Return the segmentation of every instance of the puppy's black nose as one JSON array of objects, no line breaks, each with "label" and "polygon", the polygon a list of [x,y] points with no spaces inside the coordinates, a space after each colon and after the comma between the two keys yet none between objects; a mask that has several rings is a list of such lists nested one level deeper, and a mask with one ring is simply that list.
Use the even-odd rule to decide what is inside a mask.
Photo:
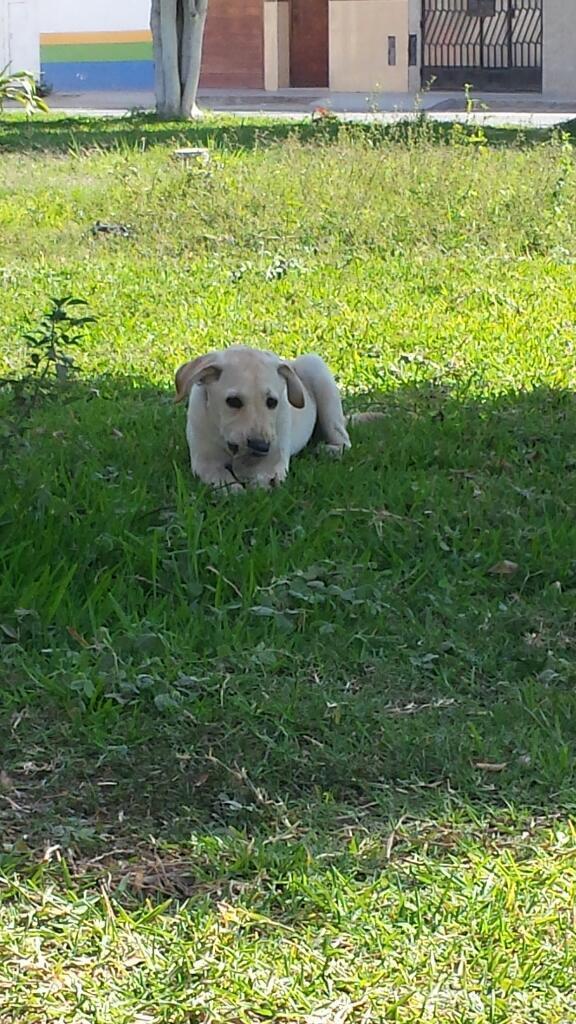
[{"label": "puppy's black nose", "polygon": [[270,451],[270,443],[261,439],[253,438],[247,438],[247,447],[252,454],[259,456],[264,456]]},{"label": "puppy's black nose", "polygon": [[227,444],[228,449],[232,455],[236,455],[238,453],[239,449],[239,445],[231,442]]}]

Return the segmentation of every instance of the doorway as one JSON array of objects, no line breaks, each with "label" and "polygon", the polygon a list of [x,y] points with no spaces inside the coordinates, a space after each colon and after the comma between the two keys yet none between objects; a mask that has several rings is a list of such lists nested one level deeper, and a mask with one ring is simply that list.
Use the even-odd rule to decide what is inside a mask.
[{"label": "doorway", "polygon": [[308,88],[329,87],[329,0],[290,0],[290,87]]}]

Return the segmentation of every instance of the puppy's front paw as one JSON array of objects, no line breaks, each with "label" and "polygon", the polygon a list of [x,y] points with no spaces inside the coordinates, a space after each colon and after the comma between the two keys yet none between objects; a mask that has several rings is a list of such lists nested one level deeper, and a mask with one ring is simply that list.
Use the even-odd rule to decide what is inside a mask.
[{"label": "puppy's front paw", "polygon": [[348,433],[344,424],[336,422],[325,427],[323,431],[327,449],[331,450],[330,454],[341,454],[343,450],[351,447],[351,442]]},{"label": "puppy's front paw", "polygon": [[333,458],[341,458],[345,451],[348,446],[344,444],[327,444],[322,445],[320,449],[321,453],[322,453]]},{"label": "puppy's front paw", "polygon": [[193,472],[199,477],[201,481],[212,489],[213,493],[223,494],[221,495],[241,493],[244,489],[243,482],[236,475],[230,465],[222,466],[210,464],[193,465]]},{"label": "puppy's front paw", "polygon": [[225,482],[214,483],[211,485],[213,493],[220,495],[226,495],[243,493],[245,489],[244,485],[239,482]]},{"label": "puppy's front paw", "polygon": [[277,486],[281,481],[280,477],[274,476],[270,477],[269,473],[267,476],[262,475],[251,479],[247,485],[252,490],[268,490]]},{"label": "puppy's front paw", "polygon": [[268,485],[270,489],[278,488],[287,478],[289,466],[287,465],[280,465],[276,470],[270,478],[269,477]]},{"label": "puppy's front paw", "polygon": [[286,478],[288,471],[288,467],[284,464],[276,464],[262,469],[251,477],[248,482],[249,488],[270,490],[280,485]]}]

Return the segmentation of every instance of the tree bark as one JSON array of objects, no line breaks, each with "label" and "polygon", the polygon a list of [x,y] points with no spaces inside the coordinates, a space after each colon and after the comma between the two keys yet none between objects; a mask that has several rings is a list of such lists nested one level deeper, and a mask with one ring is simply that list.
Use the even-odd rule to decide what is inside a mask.
[{"label": "tree bark", "polygon": [[200,114],[196,101],[200,72],[204,31],[208,4],[208,0],[151,0],[150,23],[154,47],[156,108],[160,116],[178,118],[191,118]]},{"label": "tree bark", "polygon": [[187,118],[198,116],[200,112],[196,102],[201,66],[203,40],[208,4],[208,0],[184,0],[184,10],[182,64],[182,81],[183,85],[181,107],[181,116]]},{"label": "tree bark", "polygon": [[159,112],[163,109],[164,103],[164,79],[162,46],[160,12],[161,0],[152,0],[150,18],[150,27],[152,35],[155,83],[155,94],[157,111]]},{"label": "tree bark", "polygon": [[164,95],[164,100],[162,113],[166,116],[179,117],[180,111],[181,91],[179,69],[179,44],[177,28],[177,16],[178,0],[160,0],[160,18]]}]

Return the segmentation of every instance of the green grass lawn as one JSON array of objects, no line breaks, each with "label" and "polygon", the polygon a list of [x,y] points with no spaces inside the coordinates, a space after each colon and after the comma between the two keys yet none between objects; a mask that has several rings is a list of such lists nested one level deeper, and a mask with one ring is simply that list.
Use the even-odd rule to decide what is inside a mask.
[{"label": "green grass lawn", "polygon": [[[15,117],[0,122],[0,376],[19,377],[26,364],[25,334],[36,327],[53,296],[85,299],[94,318],[76,352],[78,379],[32,407],[19,405],[9,386],[0,391],[0,1019],[3,1024],[369,1024],[569,1024],[576,1016],[576,836],[574,831],[576,712],[576,163],[569,138],[426,127],[382,129],[211,120],[184,129],[141,118],[104,122],[55,118],[28,123]],[[289,357],[312,349],[327,358],[351,408],[377,405],[385,419],[354,431],[352,451],[337,465],[310,451],[294,461],[287,484],[275,492],[216,498],[189,475],[183,408],[172,403],[173,370],[189,356],[234,342],[270,347]],[[182,167],[170,154],[183,141],[212,148],[209,167]],[[129,225],[128,237],[91,233],[96,221]]]}]

